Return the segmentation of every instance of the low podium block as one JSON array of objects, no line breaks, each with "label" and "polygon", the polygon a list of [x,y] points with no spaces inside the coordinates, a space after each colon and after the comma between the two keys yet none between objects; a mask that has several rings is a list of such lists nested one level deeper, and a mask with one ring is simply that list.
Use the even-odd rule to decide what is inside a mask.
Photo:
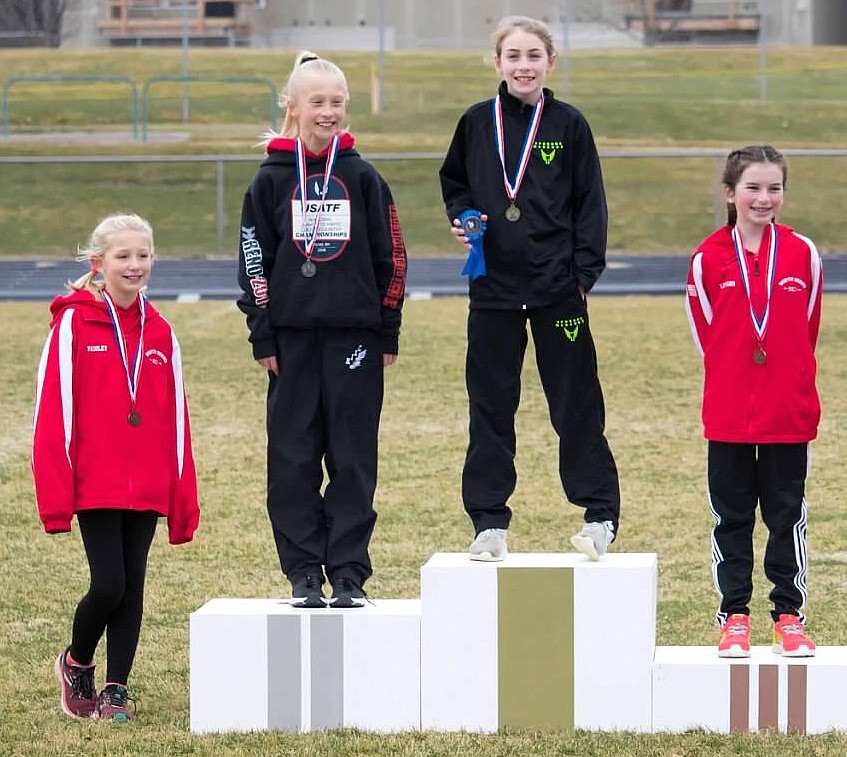
[{"label": "low podium block", "polygon": [[753,647],[750,658],[732,659],[718,658],[715,647],[680,647],[657,647],[653,672],[653,730],[678,732],[698,728],[725,733],[736,733],[768,730],[808,734],[847,729],[847,710],[842,699],[847,672],[847,647],[819,647],[814,658],[786,658],[773,654],[769,647]]},{"label": "low podium block", "polygon": [[656,554],[610,554],[595,563],[578,554],[511,554],[501,563],[472,562],[466,554],[436,553],[421,569],[421,728],[443,731],[461,730],[491,732],[506,727],[571,731],[575,729],[651,731],[651,669],[654,651],[657,566]]},{"label": "low podium block", "polygon": [[190,726],[192,733],[259,730],[308,731],[348,727],[387,732],[420,728],[420,600],[379,600],[358,609],[298,609],[281,600],[216,598],[190,615]]}]

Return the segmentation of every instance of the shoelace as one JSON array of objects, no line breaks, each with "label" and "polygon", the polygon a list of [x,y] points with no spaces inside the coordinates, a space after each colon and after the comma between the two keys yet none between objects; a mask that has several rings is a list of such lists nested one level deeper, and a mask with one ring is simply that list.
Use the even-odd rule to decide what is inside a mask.
[{"label": "shoelace", "polygon": [[305,582],[307,589],[312,590],[320,590],[321,586],[321,581],[317,576],[313,575],[307,575],[305,578]]},{"label": "shoelace", "polygon": [[100,693],[100,707],[104,705],[124,709],[130,709],[130,702],[133,713],[136,711],[136,700],[128,695],[127,691],[124,687],[108,686]]},{"label": "shoelace", "polygon": [[793,623],[789,624],[785,624],[780,626],[778,630],[783,636],[796,635],[803,635],[803,628],[801,624],[797,623]]},{"label": "shoelace", "polygon": [[93,668],[80,668],[69,666],[70,673],[69,674],[72,692],[77,696],[83,699],[93,699],[95,695],[94,678],[94,672]]}]

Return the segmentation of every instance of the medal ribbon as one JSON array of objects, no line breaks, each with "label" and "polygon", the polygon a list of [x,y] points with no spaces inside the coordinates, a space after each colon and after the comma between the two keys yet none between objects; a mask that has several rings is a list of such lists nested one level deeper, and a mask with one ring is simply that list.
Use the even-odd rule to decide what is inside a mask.
[{"label": "medal ribbon", "polygon": [[526,171],[537,131],[539,126],[544,104],[544,96],[542,92],[534,109],[524,140],[521,150],[514,183],[509,182],[506,168],[505,151],[505,137],[503,124],[502,107],[499,93],[493,101],[493,114],[495,129],[495,137],[497,149],[503,172],[503,177],[506,194],[510,202],[514,203],[516,197]]},{"label": "medal ribbon", "polygon": [[308,230],[306,209],[307,201],[307,179],[305,149],[301,137],[297,138],[295,145],[298,181],[300,192],[302,223],[302,229],[305,240],[305,255],[307,260],[311,260],[315,243],[317,242],[319,226],[324,206],[325,197],[338,151],[339,145],[339,137],[337,133],[333,138],[327,155],[325,171],[319,206],[311,235]]},{"label": "medal ribbon", "polygon": [[732,229],[732,237],[735,249],[736,257],[749,304],[752,322],[760,343],[763,341],[769,319],[771,294],[775,277],[776,264],[778,249],[776,226],[772,222],[769,226],[770,233],[769,255],[767,277],[767,304],[760,319],[756,314],[752,303],[749,276],[741,236],[736,227]]},{"label": "medal ribbon", "polygon": [[105,290],[102,293],[112,324],[116,342],[125,370],[132,407],[135,408],[138,383],[140,373],[146,315],[145,298],[143,293],[139,293],[138,299],[141,317],[140,322],[140,336],[135,356],[132,362],[132,369],[130,370],[127,351],[116,307]]}]

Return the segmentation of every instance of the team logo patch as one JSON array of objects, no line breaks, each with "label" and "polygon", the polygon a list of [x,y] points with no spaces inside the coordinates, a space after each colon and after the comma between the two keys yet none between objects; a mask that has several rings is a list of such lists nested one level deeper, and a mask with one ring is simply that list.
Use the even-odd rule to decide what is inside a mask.
[{"label": "team logo patch", "polygon": [[160,351],[156,349],[150,349],[145,352],[145,356],[152,364],[157,365],[166,365],[168,361],[167,357]]},{"label": "team logo patch", "polygon": [[360,343],[346,360],[346,364],[350,370],[354,370],[360,368],[367,354],[367,350]]},{"label": "team logo patch", "polygon": [[550,165],[555,158],[558,152],[564,150],[564,143],[560,141],[534,141],[533,148],[537,150],[545,165]]},{"label": "team logo patch", "polygon": [[782,279],[778,282],[778,286],[786,292],[804,292],[807,288],[807,283],[798,277],[789,276]]},{"label": "team logo patch", "polygon": [[555,326],[561,329],[569,341],[575,342],[578,336],[581,325],[585,323],[585,318],[581,316],[580,317],[565,319],[560,319],[555,322]]}]

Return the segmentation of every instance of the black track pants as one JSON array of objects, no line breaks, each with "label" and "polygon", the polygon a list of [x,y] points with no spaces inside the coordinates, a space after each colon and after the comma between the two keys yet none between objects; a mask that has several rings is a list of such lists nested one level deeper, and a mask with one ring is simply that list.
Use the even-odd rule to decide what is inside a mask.
[{"label": "black track pants", "polygon": [[517,477],[514,462],[516,450],[515,417],[521,395],[521,370],[528,340],[527,321],[533,333],[538,371],[548,404],[551,422],[559,438],[559,472],[565,495],[570,502],[586,509],[585,521],[612,521],[616,535],[621,501],[616,464],[604,434],[605,416],[604,401],[597,371],[596,355],[584,300],[577,294],[557,306],[529,311],[476,309],[469,311],[466,380],[469,402],[469,442],[462,479],[463,502],[477,532],[489,528],[508,528],[512,512],[506,503],[515,489]]},{"label": "black track pants", "polygon": [[[383,397],[383,356],[378,333],[367,330],[284,330],[276,331],[279,376],[270,375],[267,408],[268,511],[283,573],[293,582],[307,572],[321,573],[324,565],[330,581],[347,576],[361,585],[372,573],[368,547],[377,516],[372,506],[377,482],[378,429]],[[328,481],[322,491],[325,465]]]},{"label": "black track pants", "polygon": [[715,521],[712,536],[713,579],[721,600],[716,620],[722,624],[728,615],[735,613],[748,614],[753,587],[753,534],[758,504],[768,535],[764,558],[764,572],[773,585],[770,595],[774,620],[784,613],[802,616],[801,609],[806,601],[807,548],[806,543],[807,510],[805,487],[808,469],[808,444],[741,444],[710,441],[708,445],[708,479],[710,504]]},{"label": "black track pants", "polygon": [[70,652],[75,661],[85,665],[93,659],[97,645],[106,632],[106,681],[126,685],[133,663],[138,643],[143,611],[144,588],[148,555],[159,517],[157,513],[104,509],[78,512],[77,518],[89,565],[91,578],[89,590],[79,603],[75,611]]}]

